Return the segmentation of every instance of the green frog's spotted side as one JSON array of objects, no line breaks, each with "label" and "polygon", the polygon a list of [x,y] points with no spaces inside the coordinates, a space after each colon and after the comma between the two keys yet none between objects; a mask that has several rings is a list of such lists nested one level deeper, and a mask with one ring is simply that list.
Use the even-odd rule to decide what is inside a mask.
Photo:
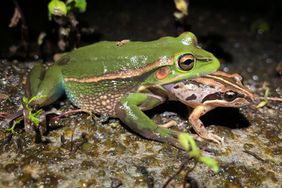
[{"label": "green frog's spotted side", "polygon": [[42,80],[43,71],[42,67],[36,66],[32,71],[30,75],[30,83],[32,96],[41,95],[49,96],[35,102],[34,105],[43,106],[50,104],[56,100],[65,92],[72,103],[83,110],[90,111],[99,114],[104,114],[121,119],[126,125],[139,134],[147,138],[163,142],[167,142],[177,146],[177,140],[174,133],[166,128],[161,127],[157,125],[141,111],[150,109],[164,102],[167,98],[167,90],[163,89],[163,85],[208,74],[217,70],[220,65],[218,60],[210,53],[200,48],[197,44],[197,39],[192,33],[186,32],[177,37],[164,37],[154,41],[146,42],[133,42],[129,41],[122,43],[105,41],[77,49],[65,55],[46,71]]}]

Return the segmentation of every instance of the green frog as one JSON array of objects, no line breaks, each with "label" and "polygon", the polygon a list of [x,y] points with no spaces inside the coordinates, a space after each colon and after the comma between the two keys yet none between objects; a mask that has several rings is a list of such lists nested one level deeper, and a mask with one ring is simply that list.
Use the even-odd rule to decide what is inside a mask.
[{"label": "green frog", "polygon": [[223,143],[223,138],[208,131],[204,126],[200,118],[202,116],[211,110],[217,107],[241,107],[249,104],[258,98],[242,83],[242,77],[238,74],[229,74],[220,71],[216,71],[216,72],[203,76],[181,81],[180,82],[168,84],[164,86],[169,92],[170,100],[175,100],[179,101],[188,106],[194,108],[192,112],[189,117],[189,121],[195,131],[201,138],[209,140],[219,144]]},{"label": "green frog", "polygon": [[148,139],[169,143],[175,146],[179,146],[176,133],[170,129],[159,126],[146,115],[143,111],[151,109],[164,102],[167,98],[167,92],[163,85],[200,76],[209,74],[216,71],[220,65],[218,59],[212,54],[199,47],[195,35],[190,32],[186,32],[176,37],[164,37],[154,41],[142,42],[124,40],[120,42],[102,41],[88,46],[82,47],[63,55],[60,59],[45,72],[42,66],[38,65],[34,67],[30,74],[30,86],[31,96],[48,96],[32,102],[32,106],[42,107],[52,103],[65,93],[67,97],[74,105],[83,110],[118,118],[131,129],[138,134]]}]

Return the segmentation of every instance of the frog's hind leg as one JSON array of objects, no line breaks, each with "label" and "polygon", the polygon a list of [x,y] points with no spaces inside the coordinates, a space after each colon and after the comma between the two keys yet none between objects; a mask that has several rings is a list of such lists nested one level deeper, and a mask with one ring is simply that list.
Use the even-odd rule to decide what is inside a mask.
[{"label": "frog's hind leg", "polygon": [[178,148],[183,149],[180,145],[177,138],[178,132],[167,129],[159,126],[153,121],[144,113],[140,109],[140,107],[144,107],[141,109],[145,109],[143,104],[150,102],[151,105],[150,108],[159,104],[163,102],[161,101],[158,102],[158,98],[153,98],[144,93],[131,93],[123,98],[120,103],[116,107],[116,111],[118,118],[122,120],[129,128],[138,134],[148,139],[166,143],[168,143]]}]

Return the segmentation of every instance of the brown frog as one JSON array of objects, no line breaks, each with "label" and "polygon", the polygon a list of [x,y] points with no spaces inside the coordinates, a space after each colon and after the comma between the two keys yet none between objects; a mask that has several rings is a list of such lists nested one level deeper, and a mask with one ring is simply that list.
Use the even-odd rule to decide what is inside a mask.
[{"label": "brown frog", "polygon": [[238,74],[228,74],[224,72],[218,71],[211,74],[191,79],[185,80],[179,82],[166,85],[165,87],[169,92],[170,97],[174,100],[177,100],[194,109],[189,117],[189,121],[195,131],[201,138],[213,141],[219,144],[223,142],[223,138],[220,137],[207,130],[199,118],[211,110],[217,107],[241,107],[250,104],[255,98],[248,88],[243,85],[242,81],[242,77]]}]

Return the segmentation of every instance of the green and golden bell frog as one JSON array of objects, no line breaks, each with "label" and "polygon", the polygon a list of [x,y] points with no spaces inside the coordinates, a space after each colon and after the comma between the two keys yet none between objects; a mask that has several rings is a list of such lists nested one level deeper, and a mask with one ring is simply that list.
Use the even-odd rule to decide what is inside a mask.
[{"label": "green and golden bell frog", "polygon": [[143,111],[151,109],[167,100],[167,90],[163,88],[163,85],[209,74],[216,71],[220,65],[218,59],[212,54],[200,48],[197,43],[195,35],[189,32],[185,32],[177,37],[164,37],[154,41],[144,42],[125,41],[119,42],[102,41],[91,45],[79,48],[62,56],[58,61],[45,72],[41,65],[34,67],[30,74],[30,86],[31,96],[48,96],[35,101],[32,105],[41,107],[52,103],[65,93],[70,101],[76,106],[83,110],[118,118],[122,121],[131,129],[143,137],[162,142],[166,142],[178,147],[178,142],[174,133],[169,129],[160,127],[149,118]]},{"label": "green and golden bell frog", "polygon": [[170,84],[164,86],[170,93],[170,99],[180,101],[186,105],[195,109],[192,112],[189,117],[189,121],[195,131],[201,138],[213,141],[217,143],[222,143],[224,139],[212,133],[207,131],[202,122],[199,118],[211,110],[217,107],[241,107],[247,105],[253,101],[254,101],[255,97],[248,88],[243,85],[242,81],[242,77],[238,74],[229,74],[219,71],[218,71],[211,74]]}]

